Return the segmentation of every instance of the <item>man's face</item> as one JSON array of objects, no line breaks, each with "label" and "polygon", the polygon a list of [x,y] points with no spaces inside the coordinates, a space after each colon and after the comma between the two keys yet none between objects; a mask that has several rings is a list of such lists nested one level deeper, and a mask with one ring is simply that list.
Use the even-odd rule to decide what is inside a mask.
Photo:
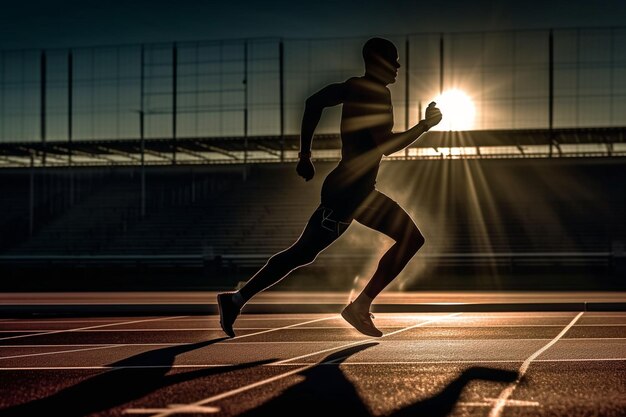
[{"label": "man's face", "polygon": [[387,85],[395,82],[398,74],[398,70],[400,67],[398,55],[396,51],[389,51],[389,53],[382,55],[377,55],[373,57],[370,63],[367,67],[367,71],[373,75],[383,83]]},{"label": "man's face", "polygon": [[396,58],[385,62],[385,69],[387,70],[389,75],[387,84],[390,84],[395,83],[396,80],[398,75],[398,69],[400,68],[399,59],[396,54]]}]

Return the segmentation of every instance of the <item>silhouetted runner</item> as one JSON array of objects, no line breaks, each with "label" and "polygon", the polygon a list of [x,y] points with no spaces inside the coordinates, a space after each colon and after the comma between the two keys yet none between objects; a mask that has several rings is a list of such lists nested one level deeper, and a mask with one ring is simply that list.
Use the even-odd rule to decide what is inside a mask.
[{"label": "silhouetted runner", "polygon": [[297,173],[308,181],[313,178],[315,171],[311,158],[311,142],[324,108],[343,104],[341,123],[342,157],[338,165],[325,179],[321,194],[321,204],[314,212],[297,241],[287,249],[274,255],[239,291],[219,294],[217,298],[220,312],[220,322],[223,329],[229,336],[234,337],[233,325],[243,306],[256,294],[278,282],[295,269],[313,262],[317,255],[343,234],[353,220],[391,237],[396,243],[382,256],[376,271],[360,295],[342,311],[342,317],[364,335],[380,337],[383,333],[373,325],[370,309],[372,301],[399,273],[424,243],[424,238],[408,214],[393,200],[375,188],[377,174],[382,157],[399,151],[410,145],[422,134],[441,121],[442,114],[433,101],[426,110],[426,117],[406,132],[392,134],[393,110],[388,84],[395,82],[399,66],[397,48],[387,39],[371,38],[363,47],[365,74],[340,83],[329,85],[307,99],[301,130],[301,141]]}]

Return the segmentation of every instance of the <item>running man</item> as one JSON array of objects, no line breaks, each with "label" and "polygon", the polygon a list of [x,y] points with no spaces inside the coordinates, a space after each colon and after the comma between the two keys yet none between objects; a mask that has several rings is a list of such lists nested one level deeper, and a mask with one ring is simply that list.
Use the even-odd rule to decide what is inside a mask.
[{"label": "running man", "polygon": [[321,195],[321,204],[314,212],[297,241],[287,249],[274,255],[239,291],[219,294],[217,298],[220,312],[220,324],[227,335],[234,337],[233,325],[243,306],[256,294],[277,283],[295,269],[313,262],[319,253],[341,236],[353,220],[390,237],[396,241],[381,259],[374,274],[359,296],[340,313],[344,319],[363,334],[376,337],[382,336],[382,332],[374,325],[370,311],[372,301],[401,271],[424,243],[424,238],[408,214],[393,200],[375,188],[376,179],[381,159],[407,147],[442,119],[442,114],[433,101],[426,110],[425,119],[404,133],[393,133],[393,109],[388,84],[395,83],[399,66],[397,48],[387,39],[373,38],[365,43],[362,53],[365,65],[365,74],[340,83],[329,85],[307,99],[301,129],[299,160],[295,171],[307,181],[313,178],[315,171],[311,158],[311,145],[315,129],[319,122],[324,108],[343,104],[341,123],[342,158],[338,165],[324,180]]}]

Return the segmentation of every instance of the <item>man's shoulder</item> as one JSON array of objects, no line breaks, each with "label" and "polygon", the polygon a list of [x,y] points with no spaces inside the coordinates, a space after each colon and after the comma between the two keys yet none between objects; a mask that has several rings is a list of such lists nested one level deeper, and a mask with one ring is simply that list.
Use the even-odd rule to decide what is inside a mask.
[{"label": "man's shoulder", "polygon": [[362,76],[357,77],[353,77],[349,78],[345,81],[345,85],[357,89],[364,89],[371,92],[375,92],[377,94],[383,94],[392,95],[388,87],[388,86],[372,81],[372,80]]},{"label": "man's shoulder", "polygon": [[358,84],[359,85],[362,78],[360,77],[351,77],[344,81],[345,86],[349,88],[358,88]]}]

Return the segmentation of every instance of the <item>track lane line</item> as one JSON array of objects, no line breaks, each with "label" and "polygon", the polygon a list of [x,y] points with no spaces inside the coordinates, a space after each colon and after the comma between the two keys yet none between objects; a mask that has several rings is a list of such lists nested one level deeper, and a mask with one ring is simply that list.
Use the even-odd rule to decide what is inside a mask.
[{"label": "track lane line", "polygon": [[[165,317],[123,322],[110,323],[106,324],[69,329],[31,333],[24,335],[20,335],[4,337],[0,337],[0,341],[5,340],[14,339],[37,336],[71,332],[87,332],[93,329],[99,329],[104,327],[108,327],[120,325],[126,325],[153,321],[166,320],[173,320],[187,317],[189,316],[172,316],[170,317]],[[330,316],[307,321],[277,328],[268,329],[263,331],[234,337],[228,340],[233,340],[271,332],[290,328],[306,324],[332,319],[335,316]],[[104,331],[118,332],[117,331],[131,331],[135,329],[116,329],[108,330],[108,329]],[[144,331],[156,331],[152,329],[147,329]]]},{"label": "track lane line", "polygon": [[[293,341],[254,341],[232,342],[225,340],[222,344],[242,345],[255,344],[265,344],[269,345],[274,344],[315,344],[334,343],[349,342],[349,340],[317,341],[313,340]],[[0,345],[0,349],[38,348],[51,347],[60,347],[83,346],[87,347],[96,346],[105,347],[113,345],[109,343],[82,343],[78,344],[28,344],[6,345]],[[439,342],[470,341],[502,341],[519,340],[524,341],[553,340],[547,336],[546,338],[477,338],[473,339],[467,338],[452,339],[448,338],[424,339],[420,339],[423,341]],[[626,338],[620,337],[581,337],[579,338],[564,338],[560,339],[561,342],[584,341],[609,341],[613,340],[618,341],[626,340]],[[117,347],[164,346],[181,346],[188,343],[119,343],[114,345]],[[543,360],[537,359],[533,362],[538,362]],[[519,359],[514,361],[520,362]]]},{"label": "track lane line", "polygon": [[[73,332],[155,332],[202,331],[222,331],[221,327],[194,327],[190,328],[134,328],[112,329],[95,329],[73,330]],[[457,328],[470,329],[487,328],[491,329],[498,328],[548,328],[555,327],[562,328],[563,325],[494,325],[491,326],[486,324],[478,326],[424,326],[428,329],[452,329]],[[28,332],[41,333],[51,331],[47,329],[12,329],[8,330],[0,330],[0,333],[24,333]],[[622,324],[578,324],[574,327],[580,328],[589,327],[626,327],[626,323]],[[349,326],[311,326],[303,329],[307,330],[326,330],[349,329]],[[274,330],[275,327],[264,326],[266,327],[240,327],[235,329],[240,331],[263,330]],[[380,329],[399,329],[404,326],[376,326]],[[303,330],[301,329],[294,329],[287,326],[280,328],[286,330]]]},{"label": "track lane line", "polygon": [[[329,320],[335,317],[335,315],[329,315],[331,316],[319,318],[307,321],[289,325],[277,328],[273,328],[261,331],[243,335],[233,337],[224,341],[224,344],[229,342],[233,340],[238,340],[244,338],[277,331],[284,330],[303,325],[322,321]],[[234,330],[238,330],[237,328]]]},{"label": "track lane line", "polygon": [[[222,327],[210,327],[208,328],[157,328],[153,329],[149,328],[102,329],[97,329],[75,330],[73,332],[83,333],[96,332],[174,332],[209,331],[222,331]],[[44,329],[35,329],[31,330],[0,330],[0,333],[13,333],[34,332],[43,333],[49,331]],[[236,328],[235,330],[241,330],[250,331],[257,330],[268,331],[277,329],[274,327],[265,326],[267,327]],[[307,327],[303,329],[317,330],[334,329],[348,329],[348,327],[328,326],[330,327],[316,326],[314,327]],[[403,326],[379,326],[379,328],[393,328],[398,329]],[[285,326],[280,328],[282,330],[301,330]],[[307,323],[297,323],[290,326],[302,325]]]},{"label": "track lane line", "polygon": [[[0,357],[0,361],[2,359],[45,355],[43,354],[66,353],[77,352],[87,350],[99,349],[129,346],[133,345],[117,344],[107,344],[105,345],[100,345],[96,347],[56,352],[49,352],[29,354],[19,355],[7,357]],[[239,336],[227,340],[239,339],[243,338],[280,330],[289,329],[296,326],[327,320],[333,318],[332,316],[307,321],[277,328],[266,330]],[[103,367],[97,369],[113,369],[115,368],[103,366]],[[92,330],[78,330],[74,329],[73,332],[83,331],[87,332]],[[168,346],[185,345],[184,344],[168,344]],[[109,331],[116,332],[116,329],[106,329]],[[0,370],[5,370],[9,368],[0,368]],[[0,349],[5,346],[0,345]],[[91,367],[88,369],[96,369]],[[20,346],[19,344],[14,346]],[[46,346],[45,344],[40,346]],[[71,344],[66,346],[72,346]],[[84,344],[79,346],[85,346]]]},{"label": "track lane line", "polygon": [[44,352],[28,354],[17,355],[0,357],[0,360],[19,358],[39,356],[58,354],[78,352],[93,350],[103,349],[119,347],[124,345],[104,345],[102,346],[90,347],[77,349],[58,351],[48,352]]},{"label": "track lane line", "polygon": [[[185,405],[193,407],[201,406],[230,397],[237,394],[256,388],[298,373],[314,367],[319,363],[312,363],[287,372],[268,378],[231,390]],[[380,338],[373,338],[369,337],[363,340],[353,342],[328,349],[326,349],[288,359],[275,362],[271,364],[267,364],[267,366],[285,365],[292,361],[303,358],[318,355],[332,351],[346,348],[361,344],[368,343],[412,329],[431,322],[457,316],[463,313],[452,313],[418,323],[384,335]],[[153,417],[167,417],[178,412],[176,408],[172,408],[151,416]],[[138,413],[137,409],[125,409],[124,414],[134,414]]]},{"label": "track lane line", "polygon": [[[12,356],[4,357],[0,357],[0,359],[25,358],[25,357],[57,354],[64,353],[81,352],[86,350],[103,349],[127,346],[123,344],[107,344],[96,347],[81,349],[77,349],[58,352],[52,352],[36,353]],[[296,326],[300,326],[305,324],[318,322],[324,320],[328,320],[334,317],[332,316],[328,317],[323,317],[318,319],[310,320],[304,322],[262,331],[234,337],[228,340],[239,339],[243,339],[243,338],[276,331],[280,330],[289,329]],[[116,369],[111,367],[104,366],[100,368],[89,367],[89,369]],[[87,332],[91,330],[80,330],[74,329],[73,332]],[[170,346],[183,345],[186,343],[178,343],[177,344],[173,344]],[[107,331],[115,332],[115,329],[107,329]],[[10,368],[0,368],[0,370],[7,370]],[[0,349],[5,346],[0,345]],[[185,316],[177,316],[181,318]],[[36,333],[40,335],[44,333]]]},{"label": "track lane line", "polygon": [[518,378],[507,386],[500,394],[489,414],[489,417],[500,417],[501,414],[508,399],[512,394],[524,376],[532,361],[547,350],[562,338],[574,325],[585,312],[580,312],[574,317],[568,325],[566,325],[560,333],[548,343],[528,357],[522,364],[518,372]]},{"label": "track lane line", "polygon": [[37,336],[55,334],[73,332],[84,330],[106,327],[125,324],[130,324],[147,322],[163,320],[171,320],[176,318],[187,317],[185,316],[171,316],[167,317],[163,317],[139,320],[117,323],[111,323],[99,325],[83,327],[71,329],[65,329],[61,330],[49,331],[41,333],[35,333],[24,335],[20,335],[4,337],[0,337],[0,341],[5,340],[14,339]]},{"label": "track lane line", "polygon": [[[23,371],[54,370],[103,370],[126,369],[161,369],[165,368],[169,369],[212,368],[236,366],[236,363],[227,363],[225,364],[193,364],[165,366],[157,365],[152,366],[146,365],[114,367],[106,366],[79,366],[57,367],[14,367],[0,368],[0,371]],[[362,365],[366,366],[377,365],[412,365],[435,364],[467,364],[500,363],[504,364],[509,363],[519,363],[520,359],[505,359],[503,360],[450,360],[418,361],[408,362],[404,361],[396,362],[347,362],[340,364],[343,366],[358,366]],[[626,362],[626,357],[620,358],[598,358],[594,359],[586,358],[558,359],[538,359],[532,362],[539,363],[580,362]],[[320,366],[335,366],[338,364],[331,361],[314,364],[303,362],[286,363],[282,365],[268,364],[258,365],[264,367],[291,367],[296,366],[311,367],[311,365]]]}]

